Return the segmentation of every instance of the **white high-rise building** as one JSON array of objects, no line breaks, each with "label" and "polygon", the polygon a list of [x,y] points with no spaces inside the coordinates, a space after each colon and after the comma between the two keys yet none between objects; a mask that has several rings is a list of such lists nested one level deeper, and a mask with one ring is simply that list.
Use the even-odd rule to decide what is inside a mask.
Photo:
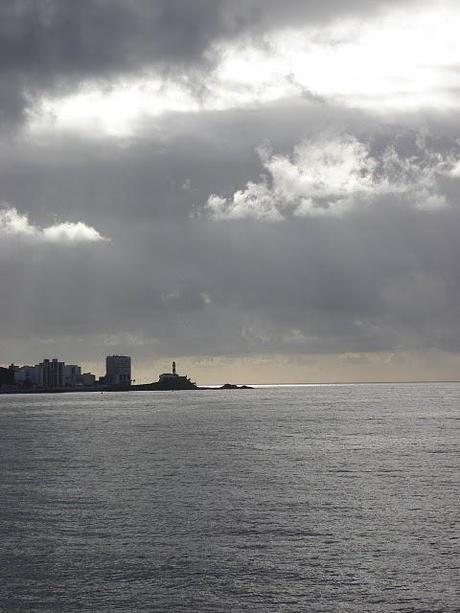
[{"label": "white high-rise building", "polygon": [[105,380],[108,385],[121,385],[125,386],[131,384],[131,358],[128,356],[113,355],[106,357],[106,373]]}]

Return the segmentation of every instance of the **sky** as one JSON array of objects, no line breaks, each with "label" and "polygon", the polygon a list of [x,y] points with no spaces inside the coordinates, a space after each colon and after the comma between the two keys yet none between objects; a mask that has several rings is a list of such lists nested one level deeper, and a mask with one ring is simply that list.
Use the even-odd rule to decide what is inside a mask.
[{"label": "sky", "polygon": [[179,371],[202,383],[299,383],[337,381],[448,380],[460,378],[460,37],[460,6],[448,0],[80,0],[1,0],[0,11],[0,364],[32,364],[53,356],[103,375],[106,354],[131,354],[137,382],[153,381],[175,358]]}]

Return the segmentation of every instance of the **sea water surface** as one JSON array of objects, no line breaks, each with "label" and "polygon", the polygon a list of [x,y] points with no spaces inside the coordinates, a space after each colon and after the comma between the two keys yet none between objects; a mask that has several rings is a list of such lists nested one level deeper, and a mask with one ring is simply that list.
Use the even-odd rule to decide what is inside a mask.
[{"label": "sea water surface", "polygon": [[460,611],[459,488],[460,384],[381,384],[268,388],[251,390],[0,396],[0,611],[11,611],[312,612],[380,612],[435,613]]}]

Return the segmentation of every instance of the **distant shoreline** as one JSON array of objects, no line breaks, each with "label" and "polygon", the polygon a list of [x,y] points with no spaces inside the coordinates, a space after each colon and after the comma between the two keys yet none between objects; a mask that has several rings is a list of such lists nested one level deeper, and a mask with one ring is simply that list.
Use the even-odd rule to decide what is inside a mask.
[{"label": "distant shoreline", "polygon": [[195,391],[212,391],[243,390],[271,388],[296,387],[335,386],[360,385],[404,385],[449,384],[460,384],[460,380],[440,380],[412,381],[366,381],[332,382],[292,383],[274,384],[276,383],[260,384],[245,384],[237,385],[231,384],[174,388],[158,387],[154,384],[133,385],[129,387],[114,388],[98,388],[94,387],[82,388],[68,388],[36,389],[26,390],[22,389],[8,390],[0,390],[0,396],[19,395],[59,394],[78,393],[105,393],[128,392]]},{"label": "distant shoreline", "polygon": [[153,391],[157,392],[166,391],[217,391],[254,389],[253,387],[246,385],[225,384],[221,386],[166,387],[161,387],[154,384],[147,384],[143,385],[135,385],[127,387],[92,387],[84,388],[80,387],[76,388],[69,387],[61,388],[37,389],[20,389],[0,390],[0,395],[15,395],[22,394],[26,395],[43,394],[89,393],[143,392],[149,392]]}]

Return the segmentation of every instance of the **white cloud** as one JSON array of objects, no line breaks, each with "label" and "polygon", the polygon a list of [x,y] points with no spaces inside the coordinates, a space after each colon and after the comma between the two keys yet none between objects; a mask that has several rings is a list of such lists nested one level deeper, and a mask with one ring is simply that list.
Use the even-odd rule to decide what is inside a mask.
[{"label": "white cloud", "polygon": [[73,223],[65,222],[42,229],[42,234],[44,239],[51,242],[63,242],[67,241],[74,242],[93,242],[103,240],[103,238],[97,230],[81,222]]},{"label": "white cloud", "polygon": [[460,178],[460,159],[459,161],[452,165],[450,169],[446,172],[447,176],[449,176],[453,178]]},{"label": "white cloud", "polygon": [[16,208],[3,204],[0,210],[0,232],[4,234],[30,236],[36,236],[37,232],[36,228],[30,224],[27,215],[21,215]]},{"label": "white cloud", "polygon": [[348,134],[329,137],[323,135],[298,145],[290,156],[272,154],[267,148],[260,149],[259,154],[266,174],[259,183],[248,182],[245,189],[239,190],[229,197],[211,194],[204,209],[214,218],[223,219],[253,218],[276,221],[289,216],[309,217],[342,214],[354,207],[375,202],[378,196],[389,195],[397,196],[412,206],[422,209],[432,209],[447,205],[445,197],[440,190],[440,178],[448,176],[455,178],[458,170],[460,155],[439,153],[431,150],[420,135],[415,143],[416,151],[404,155],[394,146],[388,146],[381,152],[372,154],[368,146]]},{"label": "white cloud", "polygon": [[455,109],[458,105],[460,41],[457,34],[460,23],[460,13],[458,4],[448,0],[421,3],[415,13],[412,6],[390,10],[386,16],[378,15],[373,20],[342,20],[323,28],[274,33],[270,41],[271,56],[278,61],[278,72],[289,73],[300,88],[305,88],[327,99],[338,100],[345,105],[381,111],[392,110],[406,110],[418,108]]},{"label": "white cloud", "polygon": [[81,222],[74,223],[68,222],[59,223],[45,228],[41,228],[30,223],[27,215],[19,213],[15,207],[12,207],[7,204],[2,204],[0,210],[0,235],[23,237],[43,242],[64,243],[96,242],[106,240],[97,230]]},{"label": "white cloud", "polygon": [[57,130],[95,134],[103,133],[114,136],[129,137],[135,132],[140,120],[145,117],[154,118],[166,112],[193,112],[199,110],[200,106],[199,102],[186,86],[180,83],[164,82],[153,76],[149,78],[133,79],[119,83],[113,83],[110,89],[100,88],[96,85],[84,87],[82,90],[62,98],[43,98],[40,103],[30,115],[30,127],[35,131]]}]

